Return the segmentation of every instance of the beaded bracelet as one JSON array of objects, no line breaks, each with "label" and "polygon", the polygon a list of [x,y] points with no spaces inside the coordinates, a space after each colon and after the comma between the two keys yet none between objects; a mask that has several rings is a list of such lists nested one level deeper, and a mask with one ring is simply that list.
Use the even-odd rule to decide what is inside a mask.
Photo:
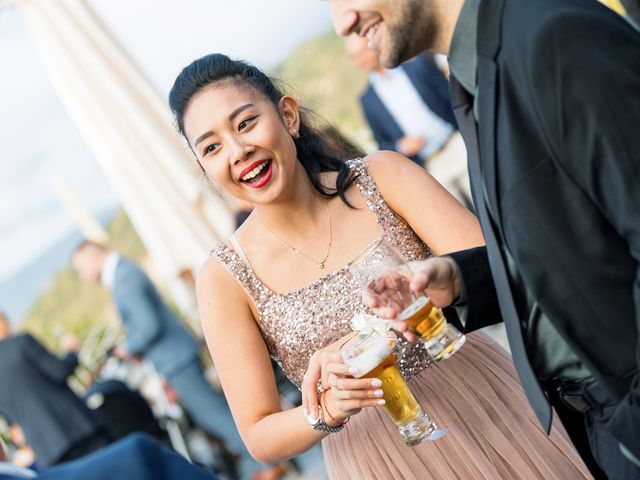
[{"label": "beaded bracelet", "polygon": [[325,408],[324,409],[327,414],[331,420],[331,421],[335,423],[337,427],[342,427],[349,422],[350,418],[351,417],[347,417],[345,421],[341,422],[337,421],[331,414],[328,409],[325,398],[325,394],[331,389],[331,387],[327,387],[322,393],[320,399],[321,406]]}]

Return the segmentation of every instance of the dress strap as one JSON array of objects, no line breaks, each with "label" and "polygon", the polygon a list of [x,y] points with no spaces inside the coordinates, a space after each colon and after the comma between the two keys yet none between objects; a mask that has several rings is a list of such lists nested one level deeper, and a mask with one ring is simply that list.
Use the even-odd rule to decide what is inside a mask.
[{"label": "dress strap", "polygon": [[[409,261],[421,259],[432,255],[429,249],[402,218],[390,208],[379,191],[376,184],[365,163],[360,157],[346,162],[347,167],[356,174],[355,182],[364,200],[382,231],[385,238]],[[411,245],[419,247],[412,249]]]},{"label": "dress strap", "polygon": [[270,295],[270,291],[266,287],[255,275],[246,257],[234,235],[229,239],[234,248],[229,247],[226,243],[223,243],[211,251],[211,256],[215,257],[221,263],[240,285],[255,305],[258,312],[262,311],[262,305]]},{"label": "dress strap", "polygon": [[229,240],[236,252],[240,257],[249,267],[253,272],[253,270],[251,264],[238,241],[235,232],[230,238]]},{"label": "dress strap", "polygon": [[392,230],[399,226],[406,229],[406,223],[393,211],[389,207],[380,193],[375,182],[362,158],[355,158],[345,162],[351,171],[355,172],[356,176],[355,182],[366,204],[373,214],[376,220],[386,235],[394,235]]}]

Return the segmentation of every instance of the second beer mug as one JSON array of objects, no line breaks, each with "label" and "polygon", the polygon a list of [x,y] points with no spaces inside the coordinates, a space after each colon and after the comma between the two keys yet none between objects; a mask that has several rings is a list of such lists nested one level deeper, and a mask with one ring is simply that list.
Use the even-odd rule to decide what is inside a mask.
[{"label": "second beer mug", "polygon": [[346,342],[340,349],[344,363],[359,370],[353,377],[358,378],[379,378],[382,382],[383,397],[386,403],[383,408],[396,425],[407,446],[416,445],[426,440],[436,440],[447,432],[437,429],[436,425],[422,409],[409,388],[397,365],[397,357],[394,350],[396,340],[381,335],[375,330],[368,332],[361,332]]},{"label": "second beer mug", "polygon": [[440,308],[436,307],[425,294],[412,292],[409,287],[410,268],[400,254],[382,237],[371,245],[349,264],[349,271],[364,288],[375,292],[386,286],[392,294],[386,295],[384,306],[391,306],[400,311],[398,319],[406,322],[410,330],[420,337],[433,360],[438,362],[453,355],[465,343],[465,336],[452,325],[448,323]]}]

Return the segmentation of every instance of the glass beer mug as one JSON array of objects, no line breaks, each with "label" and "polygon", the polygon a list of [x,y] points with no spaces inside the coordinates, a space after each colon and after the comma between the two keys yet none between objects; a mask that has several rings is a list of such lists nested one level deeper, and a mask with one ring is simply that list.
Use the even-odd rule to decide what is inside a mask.
[{"label": "glass beer mug", "polygon": [[439,430],[436,425],[422,409],[409,388],[397,365],[397,356],[394,350],[398,340],[390,331],[392,338],[382,335],[375,330],[368,332],[360,332],[345,343],[340,349],[341,356],[345,364],[358,370],[353,376],[357,378],[379,378],[382,382],[383,397],[386,403],[383,408],[396,425],[407,446],[416,445],[426,440],[436,440],[444,435],[448,430]]},{"label": "glass beer mug", "polygon": [[382,237],[372,244],[350,263],[348,268],[352,276],[366,289],[375,290],[377,282],[392,282],[394,290],[384,306],[392,306],[400,311],[397,319],[406,322],[409,329],[419,337],[433,360],[437,362],[452,356],[465,342],[465,336],[456,328],[447,322],[441,309],[435,306],[426,294],[413,292],[409,287],[411,270],[401,255]]}]

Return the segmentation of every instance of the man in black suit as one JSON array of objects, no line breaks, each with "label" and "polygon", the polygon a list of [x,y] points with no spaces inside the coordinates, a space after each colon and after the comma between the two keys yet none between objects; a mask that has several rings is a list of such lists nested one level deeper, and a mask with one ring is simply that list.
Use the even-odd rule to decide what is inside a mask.
[{"label": "man in black suit", "polygon": [[[610,478],[640,478],[640,379],[638,375],[640,307],[640,37],[631,25],[596,1],[581,0],[331,0],[334,24],[338,33],[366,36],[385,67],[393,67],[428,48],[449,55],[453,106],[468,149],[470,174],[474,200],[488,246],[420,263],[413,287],[426,290],[438,306],[457,303],[467,332],[496,321],[500,314],[505,322],[516,367],[530,402],[545,429],[550,429],[552,404],[595,477],[604,478],[600,466]],[[380,307],[388,291],[366,297],[371,306]],[[394,309],[378,308],[378,314],[394,317]]]},{"label": "man in black suit", "polygon": [[63,358],[56,357],[46,350],[38,341],[28,334],[12,336],[8,321],[0,311],[0,413],[10,422],[20,425],[25,435],[27,442],[35,452],[37,464],[44,466],[49,466],[81,457],[109,444],[110,436],[100,419],[69,388],[66,381],[78,365],[77,356],[73,353],[69,353]]},{"label": "man in black suit", "polygon": [[360,98],[362,109],[368,124],[380,149],[397,151],[425,168],[446,188],[462,202],[470,206],[471,200],[464,143],[458,129],[450,101],[448,81],[436,64],[432,54],[424,53],[397,68],[387,70],[381,66],[376,52],[368,48],[366,39],[351,35],[347,40],[347,50],[355,65],[368,74],[368,84]]}]

